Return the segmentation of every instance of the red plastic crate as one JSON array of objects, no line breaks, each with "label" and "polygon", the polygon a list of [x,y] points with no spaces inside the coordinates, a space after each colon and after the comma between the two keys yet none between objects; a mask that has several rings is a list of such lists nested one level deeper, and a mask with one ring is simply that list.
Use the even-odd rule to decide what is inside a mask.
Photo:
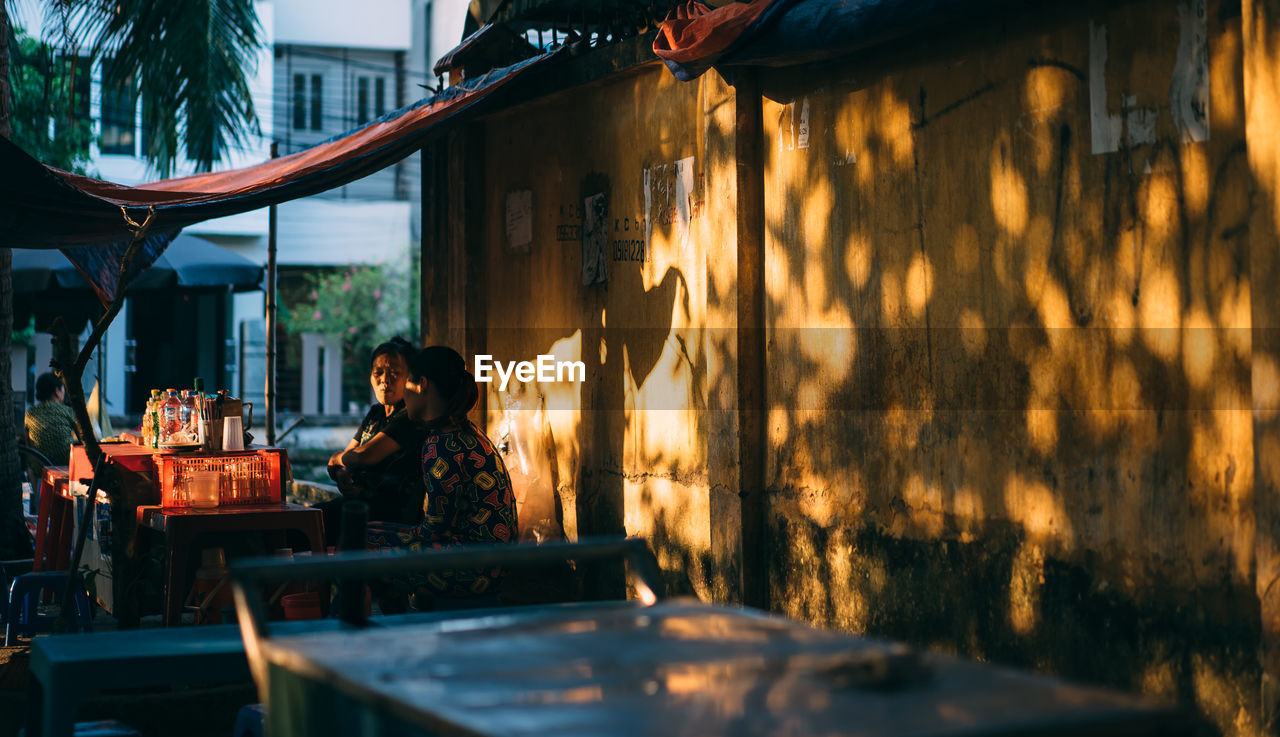
[{"label": "red plastic crate", "polygon": [[283,499],[284,450],[272,448],[213,454],[157,454],[153,457],[157,467],[160,490],[160,504],[165,507],[189,507],[189,485],[192,472],[215,471],[220,473],[219,490],[219,506],[279,503]]}]

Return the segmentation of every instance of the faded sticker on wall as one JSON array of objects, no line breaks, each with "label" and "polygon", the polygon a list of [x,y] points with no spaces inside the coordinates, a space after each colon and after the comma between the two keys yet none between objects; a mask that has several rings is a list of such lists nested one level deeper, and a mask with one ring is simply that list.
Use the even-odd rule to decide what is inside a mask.
[{"label": "faded sticker on wall", "polygon": [[682,250],[687,249],[689,244],[691,209],[691,202],[694,188],[693,157],[687,157],[676,162],[676,182],[675,205],[677,209],[677,238]]},{"label": "faded sticker on wall", "polygon": [[[1172,62],[1169,92],[1169,106],[1180,141],[1184,143],[1208,141],[1209,137],[1208,64],[1208,42],[1205,0],[1182,0],[1178,5],[1180,36],[1176,59]],[[1136,94],[1120,95],[1121,109],[1117,112],[1109,108],[1106,71],[1109,52],[1107,26],[1091,21],[1089,28],[1089,93],[1092,153],[1099,154],[1113,152],[1125,147],[1154,143],[1157,138],[1158,111],[1153,107],[1140,105]]]},{"label": "faded sticker on wall", "polygon": [[506,202],[506,231],[508,248],[511,253],[529,253],[532,237],[532,190],[524,190],[514,190],[507,193]]},{"label": "faded sticker on wall", "polygon": [[782,106],[779,121],[778,151],[802,149],[809,148],[810,133],[809,112],[809,101],[807,97],[802,97],[800,104],[799,120],[797,120],[795,101]]},{"label": "faded sticker on wall", "polygon": [[608,203],[605,193],[598,193],[585,198],[582,226],[582,256],[583,266],[582,277],[584,286],[604,282],[608,279],[608,257],[607,248],[609,240]]}]

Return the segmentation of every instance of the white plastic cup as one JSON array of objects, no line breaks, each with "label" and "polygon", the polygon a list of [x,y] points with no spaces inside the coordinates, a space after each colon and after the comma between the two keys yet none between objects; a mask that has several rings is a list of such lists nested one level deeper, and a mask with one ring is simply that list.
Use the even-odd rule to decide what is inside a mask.
[{"label": "white plastic cup", "polygon": [[223,450],[231,451],[244,449],[243,439],[242,418],[238,416],[227,416],[223,418]]},{"label": "white plastic cup", "polygon": [[190,489],[190,506],[195,507],[216,507],[219,503],[219,491],[220,473],[216,471],[196,471],[191,474]]}]

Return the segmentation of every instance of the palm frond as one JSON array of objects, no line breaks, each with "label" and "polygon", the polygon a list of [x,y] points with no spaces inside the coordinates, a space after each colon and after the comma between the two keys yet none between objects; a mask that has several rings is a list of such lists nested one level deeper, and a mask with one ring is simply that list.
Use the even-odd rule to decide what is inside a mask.
[{"label": "palm frond", "polygon": [[145,155],[161,175],[171,174],[180,154],[182,142],[198,171],[208,171],[225,156],[231,146],[242,144],[248,134],[258,133],[258,123],[249,90],[248,76],[255,71],[263,34],[252,0],[90,0],[79,4],[77,33],[92,40],[93,53],[110,62],[104,65],[104,82],[109,86],[138,82],[148,145]]}]

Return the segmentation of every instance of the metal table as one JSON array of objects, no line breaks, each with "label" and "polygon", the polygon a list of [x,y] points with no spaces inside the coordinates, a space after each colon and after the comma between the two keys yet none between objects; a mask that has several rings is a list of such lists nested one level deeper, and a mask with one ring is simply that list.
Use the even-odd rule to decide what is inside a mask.
[{"label": "metal table", "polygon": [[[237,591],[243,631],[267,709],[269,735],[487,735],[509,737],[772,735],[851,735],[883,737],[910,735],[1162,735],[1188,732],[1193,724],[1174,709],[1120,694],[831,631],[757,611],[682,600],[601,603],[520,611],[489,610],[446,621],[303,635],[269,634],[248,604],[252,570]],[[407,570],[410,560],[395,562]]]}]

